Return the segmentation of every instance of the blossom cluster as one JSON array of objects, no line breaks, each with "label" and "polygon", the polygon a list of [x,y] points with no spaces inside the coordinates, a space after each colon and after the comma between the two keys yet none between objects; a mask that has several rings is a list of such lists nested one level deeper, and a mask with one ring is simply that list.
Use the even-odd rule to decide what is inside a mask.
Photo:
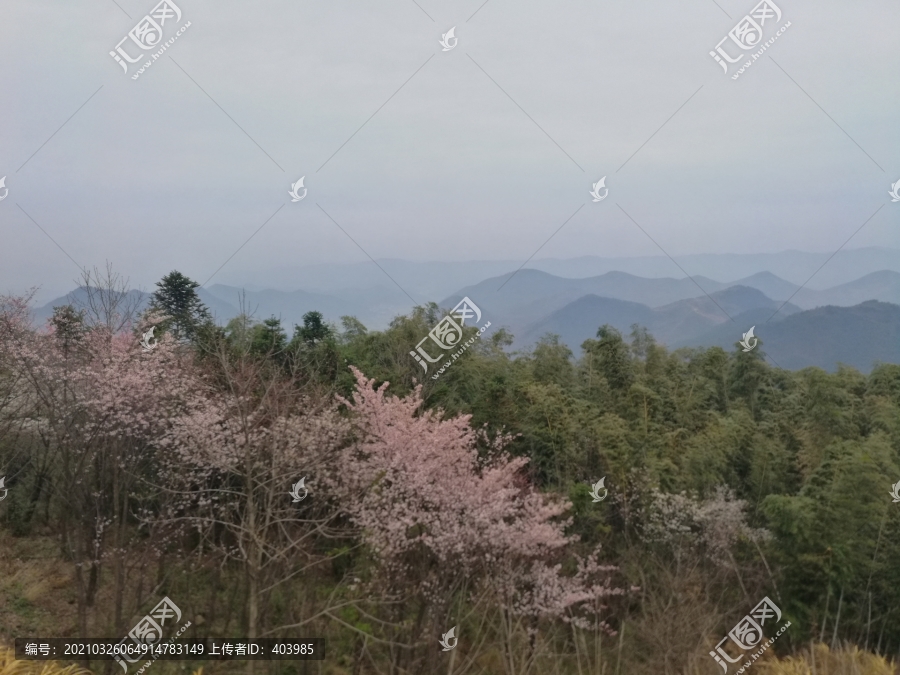
[{"label": "blossom cluster", "polygon": [[[510,611],[525,615],[566,617],[576,608],[599,612],[602,598],[625,592],[609,586],[609,576],[616,568],[599,565],[597,550],[586,560],[579,561],[576,575],[563,575],[561,562],[577,539],[564,532],[572,519],[564,517],[570,505],[561,499],[540,493],[524,481],[522,471],[528,459],[510,457],[504,450],[512,438],[503,434],[491,439],[471,426],[468,414],[445,419],[441,411],[422,411],[421,386],[404,399],[387,395],[387,382],[379,387],[354,368],[357,384],[352,400],[340,399],[353,414],[358,439],[343,451],[329,482],[343,508],[361,529],[366,542],[394,578],[419,578],[423,593],[450,586],[458,579],[476,580],[491,590]],[[479,446],[485,449],[485,457],[480,457]]]}]

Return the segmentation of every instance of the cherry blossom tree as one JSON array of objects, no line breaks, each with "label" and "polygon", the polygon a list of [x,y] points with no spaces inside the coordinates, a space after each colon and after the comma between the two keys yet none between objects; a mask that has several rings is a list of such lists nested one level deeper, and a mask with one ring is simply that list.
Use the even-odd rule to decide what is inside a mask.
[{"label": "cherry blossom tree", "polygon": [[[15,359],[6,350],[0,349],[0,476],[5,477],[5,487],[9,489],[8,500],[4,505],[4,516],[13,531],[19,535],[27,533],[32,512],[39,498],[42,487],[41,477],[46,474],[51,463],[47,455],[32,452],[28,442],[31,435],[33,400],[28,394],[28,386],[15,366]],[[0,296],[0,345],[27,332],[30,295],[22,297]],[[35,475],[30,502],[26,504],[21,492],[28,487],[23,480],[27,474],[26,468],[30,461],[35,467]]]},{"label": "cherry blossom tree", "polygon": [[484,592],[499,605],[507,648],[506,672],[527,672],[534,660],[519,664],[514,656],[513,636],[526,622],[533,632],[539,620],[556,618],[589,628],[588,616],[598,617],[606,598],[624,593],[623,589],[610,587],[609,576],[616,568],[599,564],[596,550],[585,560],[578,560],[575,575],[562,574],[562,561],[571,555],[575,539],[564,531],[571,521],[564,517],[570,504],[534,490],[522,476],[527,459],[509,457],[503,450],[512,438],[502,434],[491,438],[482,430],[472,429],[468,414],[446,419],[440,411],[422,411],[421,386],[405,399],[387,395],[388,383],[377,387],[358,370],[352,369],[358,383],[351,400],[340,399],[353,414],[358,439],[343,451],[327,482],[354,523],[360,527],[365,542],[381,564],[378,582],[392,592],[405,593],[408,600],[420,608],[410,634],[413,644],[420,639],[429,618],[431,636],[454,624],[448,615],[454,596]]},{"label": "cherry blossom tree", "polygon": [[[319,478],[346,436],[347,426],[338,415],[334,403],[303,390],[297,381],[245,349],[234,352],[221,343],[218,352],[207,356],[206,364],[216,364],[208,379],[216,385],[195,392],[184,412],[172,418],[170,428],[159,437],[162,467],[158,487],[166,496],[166,505],[156,520],[193,529],[199,538],[198,550],[216,553],[223,562],[235,562],[244,574],[247,602],[247,637],[256,638],[301,628],[315,617],[292,614],[279,620],[265,616],[266,599],[275,591],[287,592],[285,583],[310,575],[339,555],[323,545],[330,539],[347,536],[344,530],[334,524],[336,510],[321,486]],[[300,501],[291,494],[292,487],[303,478],[306,491],[296,491]],[[253,673],[254,662],[248,660],[247,673]]]},{"label": "cherry blossom tree", "polygon": [[81,313],[62,307],[45,329],[33,329],[20,303],[6,298],[0,318],[0,353],[9,381],[16,382],[16,396],[29,421],[27,428],[36,481],[46,479],[52,494],[62,555],[73,561],[78,601],[79,631],[88,634],[88,609],[93,606],[102,566],[108,562],[113,566],[115,609],[112,629],[121,630],[125,620],[124,599],[128,559],[145,566],[145,559],[129,552],[135,540],[134,517],[141,503],[153,497],[140,489],[139,478],[152,469],[154,440],[163,433],[171,416],[182,408],[188,393],[198,386],[188,355],[164,338],[151,353],[144,352],[127,324],[119,324],[116,316],[108,317],[122,331],[113,333],[105,320],[86,326]]}]

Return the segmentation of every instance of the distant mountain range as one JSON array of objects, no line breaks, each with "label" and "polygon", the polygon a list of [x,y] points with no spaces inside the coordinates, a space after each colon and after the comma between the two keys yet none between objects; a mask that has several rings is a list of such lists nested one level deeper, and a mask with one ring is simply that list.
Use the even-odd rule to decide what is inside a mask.
[{"label": "distant mountain range", "polygon": [[[634,323],[646,327],[658,342],[672,346],[681,346],[723,324],[730,325],[732,337],[738,327],[742,327],[741,334],[754,324],[737,323],[731,317],[753,318],[761,323],[771,317],[782,304],[772,300],[758,290],[744,286],[733,286],[706,296],[686,299],[655,308],[638,303],[591,295],[584,296],[529,326],[516,338],[515,347],[527,347],[547,333],[557,334],[576,354],[584,340],[595,337],[599,326],[607,323],[627,335]],[[792,304],[786,304],[775,317],[779,320],[801,310]]]},{"label": "distant mountain range", "polygon": [[884,270],[866,275],[854,281],[842,284],[826,290],[813,290],[805,288],[799,291],[792,301],[799,306],[808,309],[827,305],[848,306],[854,305],[873,299],[896,304],[900,304],[900,273]]},{"label": "distant mountain range", "polygon": [[[754,325],[760,348],[777,366],[794,370],[816,365],[833,372],[839,364],[850,365],[867,374],[876,363],[900,363],[900,305],[871,300],[851,307],[828,306],[802,311],[789,303],[772,316],[780,304],[747,287],[733,287],[712,294],[711,298],[695,298],[652,309],[642,304],[590,295],[578,299],[529,327],[521,337],[517,337],[514,347],[530,346],[549,333],[556,334],[577,355],[584,340],[596,337],[598,327],[608,323],[627,336],[635,323],[645,327],[657,340],[670,348],[719,346],[728,351],[733,350],[745,331]],[[729,312],[734,319],[721,320],[721,312],[712,300]],[[748,304],[754,307],[739,312],[735,311]]]},{"label": "distant mountain range", "polygon": [[646,279],[616,271],[586,279],[565,279],[534,270],[522,270],[518,273],[487,280],[453,294],[439,304],[452,308],[464,295],[476,302],[495,327],[507,327],[515,337],[513,349],[529,348],[546,334],[556,334],[577,355],[585,339],[596,337],[598,327],[607,323],[627,335],[635,323],[647,328],[657,341],[673,349],[685,347],[720,346],[730,351],[752,325],[771,360],[784,368],[794,369],[814,365],[833,371],[840,362],[868,372],[876,362],[900,363],[900,273],[884,270],[826,290],[800,289],[769,272],[757,273],[729,285],[702,277],[692,279]]},{"label": "distant mountain range", "polygon": [[[33,319],[39,323],[43,323],[52,317],[54,307],[70,304],[81,309],[87,305],[88,295],[86,287],[79,287],[66,295],[32,310]],[[220,300],[201,287],[197,293],[216,318],[218,322],[224,324],[228,320],[239,313],[235,307]],[[137,290],[130,290],[127,295],[124,304],[135,304],[138,312],[142,312],[147,309],[151,295]]]},{"label": "distant mountain range", "polygon": [[335,293],[307,292],[300,290],[288,292],[272,290],[244,291],[240,288],[216,284],[201,292],[201,296],[206,303],[206,297],[213,297],[222,309],[216,313],[229,318],[237,315],[243,298],[246,310],[258,320],[263,320],[272,316],[280,317],[289,330],[293,324],[302,324],[302,315],[310,311],[319,311],[330,321],[340,326],[340,317],[346,315],[354,316],[369,328],[385,328],[394,317],[411,311],[413,304],[399,289],[375,285],[371,287]]},{"label": "distant mountain range", "polygon": [[[568,259],[538,259],[529,261],[525,267],[561,277],[588,278],[616,271],[647,278],[683,277],[684,273],[695,277],[726,280],[725,286],[739,284],[758,287],[741,281],[764,270],[796,287],[808,283],[807,288],[824,289],[852,282],[876,270],[900,272],[900,250],[881,247],[865,247],[857,249],[842,249],[829,260],[831,252],[817,253],[790,250],[774,253],[750,254],[698,254],[673,257],[676,262],[663,255],[609,258],[590,256]],[[472,286],[486,279],[512,273],[522,265],[520,260],[436,261],[417,262],[395,259],[378,259],[377,265],[370,261],[267,268],[259,270],[241,270],[238,266],[226,268],[219,278],[221,282],[258,291],[266,288],[295,289],[344,297],[358,289],[381,287],[397,292],[408,301],[403,291],[409,293],[417,303],[440,300],[462,288]],[[758,288],[771,297],[782,300],[788,297],[770,293],[768,289]],[[710,292],[720,288],[705,289]]]},{"label": "distant mountain range", "polygon": [[[900,305],[900,273],[889,271],[874,272],[854,281],[827,290],[813,291],[804,288],[797,293],[797,287],[768,272],[758,273],[727,284],[704,277],[684,278],[643,278],[620,272],[610,272],[600,276],[580,279],[562,278],[535,270],[523,269],[517,273],[496,277],[462,289],[439,303],[442,307],[452,307],[465,295],[490,314],[495,325],[506,326],[518,338],[517,345],[533,339],[540,329],[539,322],[545,320],[556,326],[573,325],[575,311],[567,312],[553,324],[551,317],[570,303],[589,295],[641,304],[649,308],[660,308],[682,300],[707,297],[730,288],[742,287],[758,291],[759,295],[728,295],[729,299],[741,297],[743,303],[723,312],[714,305],[707,310],[724,321],[735,314],[755,307],[776,308],[790,298],[790,304],[781,311],[782,316],[793,306],[793,311],[827,305],[848,306],[869,300],[877,300]],[[684,334],[665,333],[675,339],[685,339]],[[657,322],[660,332],[670,330]]]},{"label": "distant mountain range", "polygon": [[[782,367],[795,369],[814,364],[832,371],[840,362],[868,371],[876,361],[900,362],[900,272],[884,269],[824,290],[802,288],[768,271],[755,273],[727,284],[701,275],[690,278],[646,278],[616,270],[585,278],[565,278],[535,269],[522,269],[486,279],[456,291],[437,304],[450,309],[465,295],[477,304],[495,329],[505,326],[514,336],[513,349],[527,349],[548,333],[556,334],[577,355],[584,340],[596,337],[598,327],[608,323],[627,335],[635,323],[647,328],[659,342],[671,348],[718,345],[730,350],[750,326],[754,326],[767,354]],[[245,310],[259,320],[278,316],[289,333],[308,311],[319,310],[328,321],[339,325],[340,316],[353,315],[371,329],[384,329],[393,317],[410,312],[413,303],[401,290],[373,283],[370,287],[327,292],[311,291],[246,290],[219,284],[197,291],[221,325]],[[71,302],[84,303],[86,291],[82,288],[33,311],[39,322],[51,317],[53,307]],[[146,308],[150,295],[131,290],[140,309]]]},{"label": "distant mountain range", "polygon": [[755,334],[760,338],[760,348],[780,367],[793,370],[817,366],[833,372],[839,363],[851,366],[867,374],[877,362],[900,364],[900,306],[872,300],[850,307],[827,306],[796,313],[781,320],[765,324],[748,314],[735,317],[734,326],[720,326],[687,342],[684,346],[720,346],[730,351],[749,325],[756,324]]}]

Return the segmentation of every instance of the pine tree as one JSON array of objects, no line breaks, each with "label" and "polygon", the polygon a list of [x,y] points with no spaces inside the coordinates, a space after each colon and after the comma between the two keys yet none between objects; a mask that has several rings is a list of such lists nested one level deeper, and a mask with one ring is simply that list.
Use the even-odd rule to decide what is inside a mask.
[{"label": "pine tree", "polygon": [[176,338],[192,339],[196,335],[201,326],[211,323],[211,317],[208,309],[200,299],[195,289],[201,285],[177,271],[173,271],[166,275],[156,284],[158,290],[154,292],[151,298],[150,309],[162,312],[172,318],[166,322],[165,328],[173,333]]},{"label": "pine tree", "polygon": [[317,311],[311,311],[303,315],[303,326],[295,326],[295,338],[296,338],[311,346],[332,336],[331,330],[325,322],[322,314]]}]

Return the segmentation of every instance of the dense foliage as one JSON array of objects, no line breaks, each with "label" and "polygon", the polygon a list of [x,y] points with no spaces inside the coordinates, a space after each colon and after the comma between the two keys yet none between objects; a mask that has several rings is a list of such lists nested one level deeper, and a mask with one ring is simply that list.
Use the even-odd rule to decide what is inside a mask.
[{"label": "dense foliage", "polygon": [[[334,327],[313,311],[289,334],[277,319],[234,318],[225,328],[213,326],[189,279],[174,272],[163,279],[151,314],[128,321],[99,321],[75,307],[60,308],[47,328],[30,326],[24,299],[6,298],[0,314],[0,460],[11,494],[0,512],[4,526],[19,538],[54,533],[76,583],[79,633],[121,634],[126,622],[163,590],[206,617],[204,634],[326,634],[333,637],[334,664],[352,672],[433,672],[610,672],[719,672],[707,653],[764,595],[774,599],[792,626],[774,647],[781,653],[800,651],[808,642],[849,643],[887,656],[900,651],[900,509],[890,498],[891,484],[900,480],[900,365],[882,364],[866,377],[852,369],[786,371],[767,365],[763,344],[750,353],[719,348],[669,351],[638,325],[628,337],[604,325],[576,356],[551,335],[526,353],[510,353],[511,336],[500,328],[484,336],[438,380],[425,379],[409,351],[443,315],[435,305],[418,308],[383,331],[371,331],[350,316]],[[460,624],[459,649],[444,655],[436,646],[441,633]],[[306,475],[311,497],[296,507],[286,495],[291,483]],[[137,341],[150,324],[159,326],[157,347],[147,354]],[[610,498],[594,504],[589,486],[605,475]]]}]

